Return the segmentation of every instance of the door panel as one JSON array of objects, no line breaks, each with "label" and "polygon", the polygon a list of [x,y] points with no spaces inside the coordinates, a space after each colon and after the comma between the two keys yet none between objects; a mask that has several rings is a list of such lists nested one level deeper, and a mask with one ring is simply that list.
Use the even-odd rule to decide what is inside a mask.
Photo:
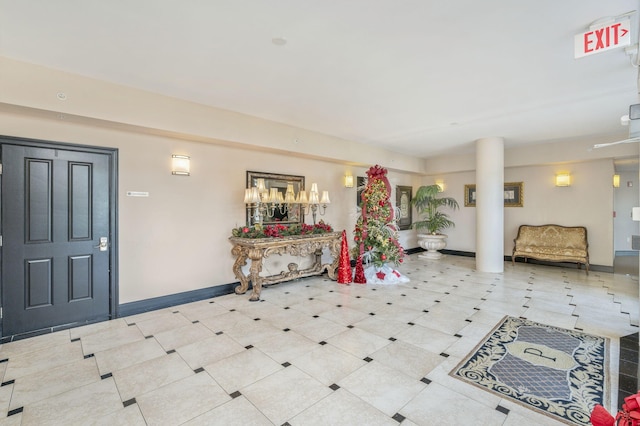
[{"label": "door panel", "polygon": [[2,221],[3,231],[2,264],[3,335],[19,334],[56,326],[110,318],[110,285],[109,250],[99,250],[101,236],[110,240],[109,156],[105,154],[2,144]]}]

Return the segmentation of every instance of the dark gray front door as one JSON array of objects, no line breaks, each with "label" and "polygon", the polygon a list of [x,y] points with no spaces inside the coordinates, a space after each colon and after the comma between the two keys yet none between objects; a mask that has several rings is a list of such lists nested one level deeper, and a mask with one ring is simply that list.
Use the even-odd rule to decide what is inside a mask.
[{"label": "dark gray front door", "polygon": [[3,310],[2,335],[7,336],[40,330],[53,327],[110,318],[110,232],[109,155],[97,153],[4,144],[1,146],[2,160],[2,304]]}]

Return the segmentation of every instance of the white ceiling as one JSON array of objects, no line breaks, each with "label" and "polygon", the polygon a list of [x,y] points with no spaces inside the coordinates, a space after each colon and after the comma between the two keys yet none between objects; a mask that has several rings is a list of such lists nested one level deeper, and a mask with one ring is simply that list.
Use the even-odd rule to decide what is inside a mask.
[{"label": "white ceiling", "polygon": [[[599,135],[612,141],[626,133],[619,120],[638,99],[637,70],[622,48],[574,60],[574,37],[596,20],[640,9],[638,0],[343,0],[0,0],[0,55],[284,123],[420,157],[473,151],[476,138],[503,136],[507,147]],[[638,13],[632,15],[632,40],[638,40]],[[275,36],[287,39],[281,47],[271,42]]]}]

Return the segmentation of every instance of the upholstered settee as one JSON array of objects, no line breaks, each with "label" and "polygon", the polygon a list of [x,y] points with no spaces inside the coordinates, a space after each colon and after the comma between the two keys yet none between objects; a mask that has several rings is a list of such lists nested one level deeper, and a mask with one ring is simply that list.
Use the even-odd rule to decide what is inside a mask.
[{"label": "upholstered settee", "polygon": [[550,224],[537,226],[529,225],[520,225],[517,236],[514,240],[514,246],[512,256],[512,264],[517,257],[527,258],[553,262],[576,262],[579,269],[583,263],[588,274],[589,266],[587,232],[586,228],[581,226],[568,227]]}]

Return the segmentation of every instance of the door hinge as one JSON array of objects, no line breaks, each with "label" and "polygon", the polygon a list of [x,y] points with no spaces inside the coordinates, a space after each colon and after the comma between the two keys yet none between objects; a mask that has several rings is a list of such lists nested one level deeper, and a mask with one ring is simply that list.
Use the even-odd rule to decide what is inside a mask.
[{"label": "door hinge", "polygon": [[3,243],[2,235],[0,235],[0,247],[2,247]]},{"label": "door hinge", "polygon": [[2,163],[0,163],[0,176],[2,173]]}]

